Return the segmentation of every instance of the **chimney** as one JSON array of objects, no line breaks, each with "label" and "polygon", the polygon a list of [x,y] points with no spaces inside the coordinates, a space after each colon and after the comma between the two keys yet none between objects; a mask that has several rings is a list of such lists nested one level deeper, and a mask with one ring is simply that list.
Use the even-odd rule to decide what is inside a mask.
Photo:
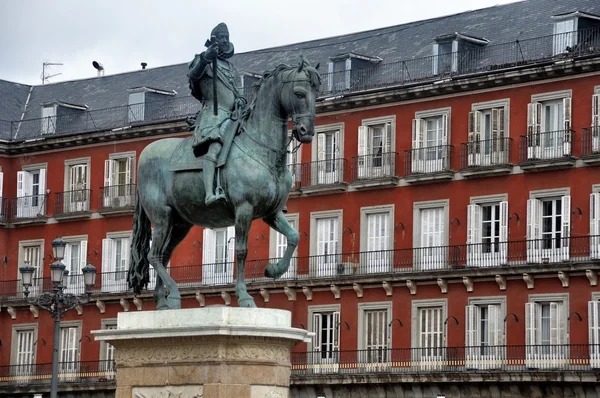
[{"label": "chimney", "polygon": [[141,65],[143,70],[146,69],[147,63],[146,62],[142,62]]},{"label": "chimney", "polygon": [[103,65],[96,61],[93,61],[92,64],[93,66],[98,72],[97,76],[103,76],[104,74],[104,69]]}]

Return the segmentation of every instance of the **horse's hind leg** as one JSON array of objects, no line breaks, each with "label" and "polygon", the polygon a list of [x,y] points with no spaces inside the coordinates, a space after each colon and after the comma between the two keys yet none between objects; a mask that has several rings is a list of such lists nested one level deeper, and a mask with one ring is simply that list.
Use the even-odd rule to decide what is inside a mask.
[{"label": "horse's hind leg", "polygon": [[[172,228],[171,236],[169,240],[169,244],[167,249],[163,256],[165,259],[163,264],[168,264],[173,252],[177,246],[185,237],[188,233],[191,228],[191,225],[183,225],[179,224],[179,225]],[[158,274],[156,277],[156,281],[154,297],[157,302],[157,309],[168,309],[167,302],[164,285],[162,280]]]},{"label": "horse's hind leg", "polygon": [[248,203],[244,203],[236,208],[235,223],[235,244],[237,260],[237,269],[236,294],[238,298],[238,305],[241,307],[256,307],[254,300],[247,292],[247,289],[245,281],[245,263],[248,251],[248,234],[252,220],[253,212],[252,206]]},{"label": "horse's hind leg", "polygon": [[299,234],[289,223],[281,211],[275,215],[262,219],[272,228],[286,237],[287,241],[287,246],[283,256],[277,263],[268,264],[267,268],[265,270],[265,276],[273,278],[278,278],[288,270],[292,255],[299,242]]}]

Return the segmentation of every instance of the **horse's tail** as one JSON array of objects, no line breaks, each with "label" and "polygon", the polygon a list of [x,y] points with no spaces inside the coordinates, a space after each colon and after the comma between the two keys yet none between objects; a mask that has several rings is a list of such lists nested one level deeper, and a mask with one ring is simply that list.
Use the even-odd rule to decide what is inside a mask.
[{"label": "horse's tail", "polygon": [[149,281],[149,268],[150,264],[147,257],[150,249],[151,231],[151,224],[140,202],[139,191],[136,196],[136,201],[133,220],[133,234],[131,246],[131,251],[130,266],[128,276],[128,282],[129,288],[133,288],[135,293],[138,294],[146,287]]}]

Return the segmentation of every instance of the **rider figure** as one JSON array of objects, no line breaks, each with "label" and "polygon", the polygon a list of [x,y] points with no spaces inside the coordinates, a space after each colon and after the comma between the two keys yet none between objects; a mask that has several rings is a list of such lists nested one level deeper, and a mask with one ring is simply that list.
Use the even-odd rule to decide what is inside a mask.
[{"label": "rider figure", "polygon": [[[211,43],[205,51],[196,55],[189,65],[188,77],[192,95],[202,103],[202,107],[197,116],[193,126],[194,130],[192,146],[197,156],[204,155],[203,168],[204,186],[206,194],[205,201],[207,205],[225,197],[222,192],[214,192],[214,177],[217,159],[224,142],[224,138],[236,133],[232,130],[237,128],[235,121],[239,116],[246,102],[239,92],[238,85],[241,77],[229,59],[234,53],[234,46],[229,40],[229,32],[226,24],[220,23],[211,31]],[[215,117],[213,103],[216,94],[218,104],[218,111]],[[213,76],[212,62],[217,62],[217,76]],[[214,93],[213,81],[217,77],[216,91]]]}]

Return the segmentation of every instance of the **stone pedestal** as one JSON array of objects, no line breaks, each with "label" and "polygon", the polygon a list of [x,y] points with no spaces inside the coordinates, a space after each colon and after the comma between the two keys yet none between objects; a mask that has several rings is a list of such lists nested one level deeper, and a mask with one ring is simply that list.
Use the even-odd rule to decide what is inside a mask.
[{"label": "stone pedestal", "polygon": [[124,312],[118,314],[117,329],[92,331],[96,339],[114,344],[117,373],[116,398],[197,398],[201,397],[270,398],[288,397],[291,349],[297,342],[309,340],[311,334],[304,330],[291,327],[291,313],[285,310],[215,306],[206,308],[139,312]]}]

